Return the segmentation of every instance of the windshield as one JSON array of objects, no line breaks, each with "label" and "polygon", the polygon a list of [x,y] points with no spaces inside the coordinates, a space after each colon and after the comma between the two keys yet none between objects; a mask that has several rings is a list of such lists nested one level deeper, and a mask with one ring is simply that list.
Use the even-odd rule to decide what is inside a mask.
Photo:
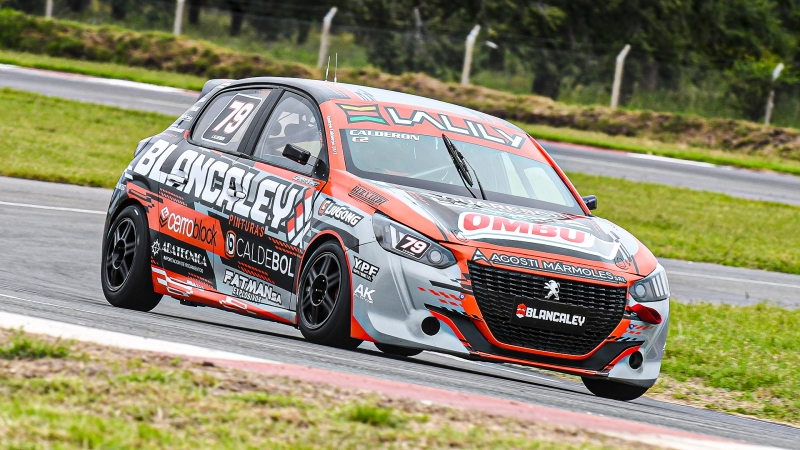
[{"label": "windshield", "polygon": [[[349,129],[341,131],[348,171],[364,178],[470,197],[470,193],[464,185],[449,155],[441,137],[385,131]],[[578,215],[584,214],[569,190],[551,166],[535,160],[488,147],[456,140],[456,136],[447,135],[476,171],[488,200],[496,201]],[[478,187],[475,182],[473,192],[480,198]]]}]

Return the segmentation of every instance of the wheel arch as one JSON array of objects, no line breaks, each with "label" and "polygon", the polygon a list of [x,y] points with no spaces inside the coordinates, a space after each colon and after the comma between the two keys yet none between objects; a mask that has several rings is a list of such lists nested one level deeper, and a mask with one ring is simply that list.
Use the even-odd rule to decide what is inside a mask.
[{"label": "wheel arch", "polygon": [[328,242],[337,242],[342,249],[345,256],[345,262],[347,265],[347,273],[350,274],[350,263],[347,254],[347,248],[339,235],[332,231],[322,231],[313,238],[306,248],[302,256],[296,272],[299,275],[295,281],[295,293],[299,295],[299,286],[301,279],[301,275],[307,261],[319,247]]}]

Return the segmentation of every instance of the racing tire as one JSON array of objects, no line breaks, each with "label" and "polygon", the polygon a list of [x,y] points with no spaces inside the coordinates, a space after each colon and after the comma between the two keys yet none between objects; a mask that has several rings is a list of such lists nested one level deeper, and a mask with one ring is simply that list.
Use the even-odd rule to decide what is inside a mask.
[{"label": "racing tire", "polygon": [[103,243],[103,261],[101,271],[101,283],[105,297],[110,304],[116,307],[147,312],[156,307],[163,296],[154,292],[150,261],[149,229],[145,213],[141,207],[132,205],[125,208],[114,220],[108,230]]},{"label": "racing tire", "polygon": [[332,241],[323,244],[310,256],[301,273],[298,306],[298,326],[305,339],[314,343],[346,349],[356,349],[363,341],[351,337],[351,295],[352,291],[344,253],[338,243]]},{"label": "racing tire", "polygon": [[649,388],[631,385],[604,379],[582,377],[583,385],[592,393],[598,397],[622,401],[630,401],[638,398],[648,391]]},{"label": "racing tire", "polygon": [[375,346],[381,351],[386,354],[394,356],[407,357],[415,356],[421,353],[423,350],[412,348],[380,343],[375,343]]}]

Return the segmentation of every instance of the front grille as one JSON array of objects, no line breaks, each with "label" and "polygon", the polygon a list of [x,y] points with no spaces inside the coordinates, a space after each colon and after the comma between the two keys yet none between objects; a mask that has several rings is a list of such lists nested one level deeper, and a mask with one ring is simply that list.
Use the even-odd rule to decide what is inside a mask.
[{"label": "front grille", "polygon": [[[480,265],[469,262],[469,268],[474,294],[483,317],[493,336],[501,343],[544,351],[573,355],[582,355],[591,351],[610,335],[622,318],[626,302],[626,288],[571,281],[550,277],[499,269]],[[587,307],[589,311],[587,317],[585,333],[581,336],[560,332],[526,327],[511,323],[510,318],[516,311],[518,296],[533,299],[543,299],[546,294],[545,283],[553,278],[560,284],[559,301],[565,304]]]}]

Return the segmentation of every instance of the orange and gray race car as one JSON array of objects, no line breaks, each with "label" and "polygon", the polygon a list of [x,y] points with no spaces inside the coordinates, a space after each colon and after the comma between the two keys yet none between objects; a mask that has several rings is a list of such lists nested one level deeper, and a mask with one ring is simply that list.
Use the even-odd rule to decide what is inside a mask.
[{"label": "orange and gray race car", "polygon": [[590,213],[598,200],[593,196],[582,197],[538,142],[511,123],[470,109],[412,95],[347,84],[283,78],[255,78],[236,81],[209,80],[195,105],[163,132],[140,142],[111,199],[103,244],[102,288],[111,305],[148,312],[167,294],[189,306],[207,306],[296,326],[309,341],[351,349],[368,340],[388,354],[410,357],[426,349],[480,360],[528,365],[581,376],[588,389],[599,396],[623,400],[637,398],[656,382],[659,372],[668,329],[669,289],[665,272],[648,249],[625,230]]}]

